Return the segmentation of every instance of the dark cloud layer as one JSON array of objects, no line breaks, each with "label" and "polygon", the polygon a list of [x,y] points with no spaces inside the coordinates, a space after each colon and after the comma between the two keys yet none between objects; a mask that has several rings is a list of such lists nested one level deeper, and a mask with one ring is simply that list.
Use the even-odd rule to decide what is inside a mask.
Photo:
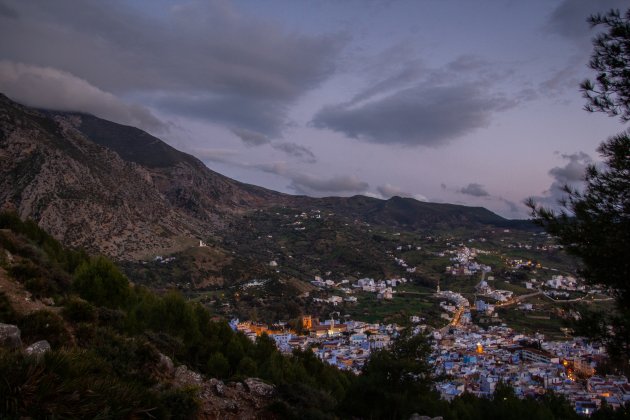
[{"label": "dark cloud layer", "polygon": [[251,146],[258,146],[270,143],[271,140],[266,136],[260,133],[253,131],[236,127],[232,129],[232,132],[243,141],[246,145]]},{"label": "dark cloud layer", "polygon": [[298,194],[302,194],[312,196],[319,196],[364,193],[368,190],[369,184],[359,179],[355,176],[343,175],[338,175],[330,177],[325,177],[304,173],[290,168],[283,162],[256,164],[251,166],[262,171],[282,176],[290,180],[289,188]]},{"label": "dark cloud layer", "polygon": [[385,185],[380,185],[376,187],[377,192],[383,197],[387,199],[395,196],[404,197],[410,197],[413,195],[404,191],[400,188],[389,184],[383,184]]},{"label": "dark cloud layer", "polygon": [[598,13],[604,13],[612,9],[625,10],[628,6],[627,0],[564,0],[552,13],[547,25],[547,29],[552,32],[562,35],[579,43],[582,43],[590,38],[590,34],[589,27],[586,21],[590,15]]},{"label": "dark cloud layer", "polygon": [[377,186],[376,190],[381,197],[385,199],[388,199],[395,196],[413,198],[419,201],[427,201],[427,198],[421,194],[414,194],[404,190],[401,188],[388,183],[386,184]]},{"label": "dark cloud layer", "polygon": [[476,183],[470,183],[465,187],[461,188],[459,191],[460,193],[476,197],[483,197],[491,195],[486,191],[486,190],[483,185]]},{"label": "dark cloud layer", "polygon": [[327,128],[344,134],[350,137],[375,143],[407,145],[441,146],[456,138],[488,125],[493,112],[502,110],[512,105],[504,98],[490,95],[475,84],[467,83],[458,85],[440,86],[421,84],[414,87],[401,90],[382,98],[358,105],[348,104],[328,106],[319,111],[313,120],[313,126],[320,128]]},{"label": "dark cloud layer", "polygon": [[342,36],[305,36],[288,31],[280,25],[264,22],[241,15],[231,4],[221,1],[195,2],[171,7],[158,17],[138,13],[125,2],[82,1],[79,8],[76,2],[69,0],[48,1],[40,0],[26,2],[6,1],[0,11],[0,55],[6,60],[65,71],[105,91],[120,94],[136,93],[156,96],[155,103],[167,110],[257,132],[271,137],[278,136],[285,123],[288,106],[308,90],[315,87],[332,74],[337,53],[345,41]]},{"label": "dark cloud layer", "polygon": [[2,2],[0,2],[0,16],[2,16],[10,18],[17,18],[18,16],[17,12],[13,9]]},{"label": "dark cloud layer", "polygon": [[567,197],[563,187],[568,186],[574,189],[582,190],[584,183],[584,177],[588,166],[593,163],[592,158],[587,154],[583,152],[578,152],[573,154],[562,154],[561,157],[568,162],[563,166],[555,167],[549,170],[549,174],[553,177],[553,181],[548,190],[546,190],[543,196],[533,197],[534,201],[545,206],[553,208],[558,208],[561,201]]},{"label": "dark cloud layer", "polygon": [[93,114],[93,115],[120,123],[139,127],[157,134],[167,131],[168,127],[157,118],[148,110],[142,106],[129,104],[77,77],[69,73],[46,67],[32,66],[0,60],[0,91],[13,99],[26,105],[43,108],[67,111],[79,111]]},{"label": "dark cloud layer", "polygon": [[272,148],[283,152],[289,156],[297,158],[303,162],[312,163],[316,163],[316,158],[313,152],[307,147],[290,142],[272,142],[270,138],[260,133],[253,131],[240,128],[233,128],[232,132],[244,142],[248,146],[252,147],[270,144]]},{"label": "dark cloud layer", "polygon": [[361,193],[367,191],[370,185],[354,176],[334,176],[330,178],[323,178],[306,174],[292,174],[291,179],[291,183],[289,187],[299,194],[312,195],[321,195],[346,193]]},{"label": "dark cloud layer", "polygon": [[310,163],[315,163],[317,159],[314,153],[308,148],[304,146],[289,142],[283,142],[279,143],[274,143],[272,146],[274,149],[279,150],[285,153],[290,156],[295,157],[305,162]]}]

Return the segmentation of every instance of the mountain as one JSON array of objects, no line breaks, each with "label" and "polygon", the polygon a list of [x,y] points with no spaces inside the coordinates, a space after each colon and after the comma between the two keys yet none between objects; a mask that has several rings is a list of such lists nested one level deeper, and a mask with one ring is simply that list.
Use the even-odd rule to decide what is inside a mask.
[{"label": "mountain", "polygon": [[232,214],[244,211],[282,195],[261,188],[242,184],[211,171],[197,159],[173,149],[165,143],[136,128],[124,126],[83,114],[40,111],[17,104],[4,96],[0,96],[0,202],[2,208],[15,210],[21,216],[33,219],[64,243],[119,258],[134,258],[180,247],[183,238],[204,238],[210,236],[226,222]]},{"label": "mountain", "polygon": [[[318,209],[334,216],[338,227],[356,221],[411,231],[465,227],[509,226],[511,222],[483,208],[421,202],[399,197],[383,200],[361,196],[316,198],[288,195],[232,180],[209,169],[198,159],[175,149],[159,139],[137,128],[121,125],[82,113],[38,110],[18,104],[0,94],[0,209],[12,209],[22,217],[34,220],[66,245],[81,247],[122,260],[136,260],[186,250],[201,239],[212,243],[215,261],[236,251],[225,238],[242,236],[244,228],[255,232],[268,221],[258,217],[256,226],[246,216],[258,211],[270,216],[279,209],[289,209],[297,213]],[[257,251],[244,249],[240,243],[241,258]]]}]

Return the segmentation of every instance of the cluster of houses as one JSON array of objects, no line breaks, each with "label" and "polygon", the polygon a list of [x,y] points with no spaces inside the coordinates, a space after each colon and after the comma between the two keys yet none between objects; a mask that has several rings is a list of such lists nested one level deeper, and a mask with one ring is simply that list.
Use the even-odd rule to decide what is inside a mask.
[{"label": "cluster of houses", "polygon": [[446,267],[445,272],[455,276],[472,276],[479,272],[483,272],[486,273],[491,271],[491,267],[477,262],[474,260],[479,253],[486,253],[486,251],[480,250],[473,248],[469,248],[465,246],[462,246],[455,250],[448,250],[440,254],[444,256],[447,254],[455,255],[449,258],[453,264]]},{"label": "cluster of houses", "polygon": [[506,266],[513,269],[530,268],[528,269],[538,268],[542,268],[541,264],[537,262],[531,260],[527,260],[520,258],[513,259],[506,259],[505,262]]},{"label": "cluster of houses", "polygon": [[[541,251],[555,251],[563,248],[563,245],[550,243],[546,244],[538,245],[533,245],[525,243],[515,243],[506,245],[507,248],[514,249],[520,249],[531,250],[533,249]],[[551,239],[548,235],[546,239]]]},{"label": "cluster of houses", "polygon": [[[336,282],[332,280],[325,280],[318,276],[310,283],[321,289],[334,289],[347,295],[351,295],[356,291],[376,293],[378,299],[391,300],[395,291],[394,289],[401,284],[407,283],[407,278],[397,278],[382,280],[375,280],[372,278],[364,278],[360,279],[355,283],[351,284],[350,280],[346,279]],[[333,304],[335,306],[342,302],[347,302],[352,303],[357,301],[357,298],[353,296],[347,296],[343,298],[340,296],[331,296],[325,299],[321,298],[314,298],[314,300]]]},{"label": "cluster of houses", "polygon": [[504,303],[510,301],[513,297],[513,292],[506,290],[494,289],[489,285],[487,281],[482,280],[476,285],[475,289],[477,294],[493,299],[498,302]]},{"label": "cluster of houses", "polygon": [[554,289],[569,290],[573,291],[577,290],[584,291],[586,286],[582,285],[579,285],[577,279],[571,276],[553,275],[551,279],[545,282],[545,286]]},{"label": "cluster of houses", "polygon": [[391,341],[398,336],[399,327],[395,324],[368,323],[349,320],[344,322],[340,322],[333,319],[321,321],[311,316],[304,316],[301,320],[302,334],[298,334],[283,324],[271,326],[249,321],[239,322],[236,318],[229,323],[233,330],[241,332],[254,341],[257,337],[264,333],[273,339],[278,349],[284,353],[290,353],[295,349],[305,350],[309,348],[322,360],[341,369],[349,370],[358,375],[373,349],[380,349],[388,347]]},{"label": "cluster of houses", "polygon": [[491,397],[499,383],[510,385],[518,396],[522,397],[539,395],[552,391],[567,398],[578,413],[588,414],[597,409],[604,400],[612,407],[618,407],[630,401],[630,386],[626,377],[596,377],[594,367],[605,357],[604,348],[579,338],[563,342],[544,342],[544,337],[540,335],[529,337],[515,332],[504,326],[495,326],[484,330],[474,326],[464,328],[452,329],[447,333],[434,331],[434,349],[431,361],[435,367],[435,373],[452,378],[438,383],[437,388],[444,399],[450,400],[466,392],[482,397]]},{"label": "cluster of houses", "polygon": [[[576,412],[587,415],[598,409],[604,400],[609,406],[618,407],[630,401],[630,384],[625,376],[596,376],[595,366],[606,358],[604,347],[577,337],[569,341],[555,341],[545,342],[543,335],[537,334],[530,336],[518,333],[505,326],[491,326],[487,330],[466,322],[456,326],[433,330],[431,363],[437,376],[450,378],[435,384],[443,399],[450,400],[466,392],[481,397],[491,397],[499,383],[507,384],[513,388],[517,396],[523,397],[541,395],[549,391],[562,395],[572,404]],[[320,359],[339,368],[359,374],[372,351],[388,347],[398,335],[401,328],[395,324],[370,323],[348,320],[342,322],[333,319],[321,321],[311,316],[304,316],[301,320],[301,334],[297,333],[282,323],[270,326],[264,324],[234,320],[230,322],[232,328],[243,333],[253,340],[264,332],[271,337],[280,351],[289,353],[296,349],[310,349]],[[465,308],[464,298],[459,298],[454,292],[440,292],[460,308]],[[415,330],[428,330],[427,325],[418,325]],[[416,316],[411,320],[417,322],[422,319]]]},{"label": "cluster of houses", "polygon": [[156,255],[158,256],[155,256],[154,260],[156,263],[167,264],[175,260],[177,258],[175,257],[166,257],[166,258],[160,255]]}]

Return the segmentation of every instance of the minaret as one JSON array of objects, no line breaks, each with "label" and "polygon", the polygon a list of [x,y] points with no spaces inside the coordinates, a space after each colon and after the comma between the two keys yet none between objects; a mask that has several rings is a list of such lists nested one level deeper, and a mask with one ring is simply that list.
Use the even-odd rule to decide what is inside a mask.
[{"label": "minaret", "polygon": [[439,280],[438,278],[437,287],[436,293],[438,293],[439,295],[440,291],[440,285]]}]

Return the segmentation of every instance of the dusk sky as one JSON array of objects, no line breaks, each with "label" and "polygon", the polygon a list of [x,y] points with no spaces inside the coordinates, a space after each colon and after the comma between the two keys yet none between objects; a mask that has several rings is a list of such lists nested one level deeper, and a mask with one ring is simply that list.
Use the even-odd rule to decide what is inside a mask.
[{"label": "dusk sky", "polygon": [[593,75],[587,67],[593,34],[585,20],[592,13],[628,8],[627,0],[381,0],[119,1],[75,0],[0,0],[0,91],[16,101],[32,106],[83,112],[145,129],[177,148],[197,156],[212,169],[235,179],[292,194],[319,196],[364,194],[376,197],[407,196],[421,200],[482,206],[511,219],[528,217],[522,200],[533,195],[542,203],[554,203],[563,184],[579,184],[586,163],[597,159],[596,149],[600,142],[624,129],[617,119],[584,111],[579,82]]}]

